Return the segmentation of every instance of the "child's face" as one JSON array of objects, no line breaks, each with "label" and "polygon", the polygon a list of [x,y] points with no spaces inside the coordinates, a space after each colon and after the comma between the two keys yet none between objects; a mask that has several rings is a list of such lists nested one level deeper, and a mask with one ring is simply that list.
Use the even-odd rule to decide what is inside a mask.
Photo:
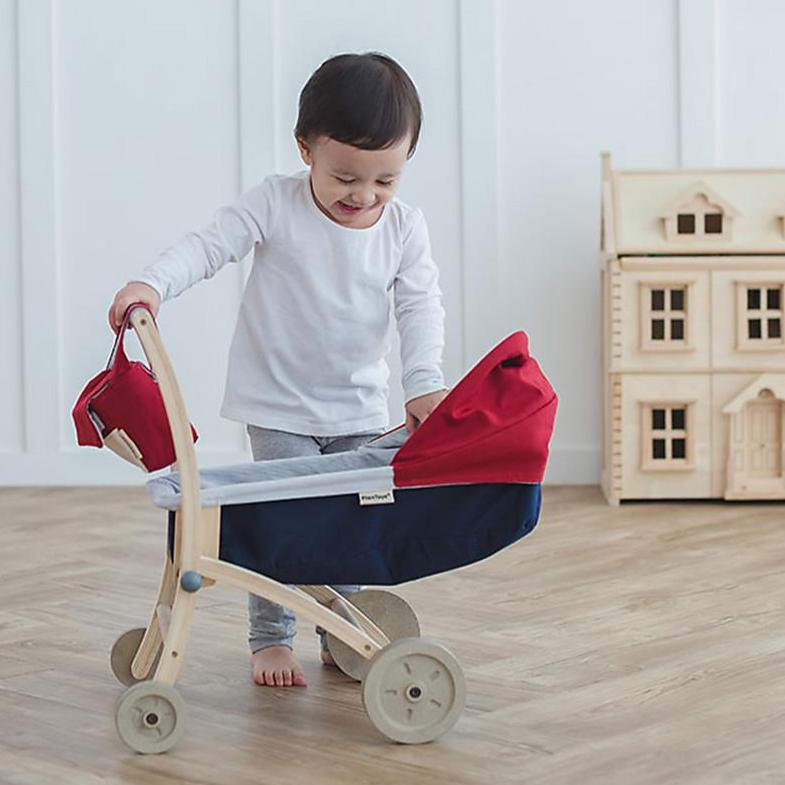
[{"label": "child's face", "polygon": [[389,148],[377,150],[363,150],[325,136],[320,137],[311,143],[297,140],[302,159],[311,169],[310,180],[316,203],[322,211],[335,222],[350,228],[369,228],[380,218],[385,204],[393,198],[398,189],[410,146],[410,140],[408,136]]}]

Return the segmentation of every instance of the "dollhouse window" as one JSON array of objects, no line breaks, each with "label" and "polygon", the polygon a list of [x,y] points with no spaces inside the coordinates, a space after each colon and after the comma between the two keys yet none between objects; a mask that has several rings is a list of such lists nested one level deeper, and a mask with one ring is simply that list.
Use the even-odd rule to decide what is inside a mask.
[{"label": "dollhouse window", "polygon": [[784,286],[780,283],[747,283],[738,285],[738,306],[737,341],[739,350],[771,350],[785,347],[783,339],[783,316]]},{"label": "dollhouse window", "polygon": [[723,228],[723,217],[721,213],[708,213],[704,215],[704,234],[722,234]]},{"label": "dollhouse window", "polygon": [[688,336],[687,322],[688,284],[676,285],[645,285],[641,287],[641,348],[648,350],[667,350],[688,348],[687,340]]},{"label": "dollhouse window", "polygon": [[668,470],[692,468],[692,446],[691,403],[679,403],[643,404],[642,409],[643,424],[642,431],[642,470]]},{"label": "dollhouse window", "polygon": [[671,203],[660,216],[664,223],[665,238],[670,241],[682,242],[730,240],[733,220],[739,212],[704,182],[697,182],[677,200]]},{"label": "dollhouse window", "polygon": [[677,230],[679,234],[695,234],[695,214],[686,214],[682,213],[677,215]]}]

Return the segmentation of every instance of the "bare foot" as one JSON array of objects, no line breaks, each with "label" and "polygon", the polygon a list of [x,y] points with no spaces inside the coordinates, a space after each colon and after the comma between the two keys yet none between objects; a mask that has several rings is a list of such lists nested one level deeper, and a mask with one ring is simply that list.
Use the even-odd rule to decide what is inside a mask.
[{"label": "bare foot", "polygon": [[251,658],[253,682],[262,686],[275,686],[279,687],[298,686],[306,686],[307,682],[305,675],[289,647],[281,645],[275,645],[260,650],[252,654]]},{"label": "bare foot", "polygon": [[320,657],[323,664],[332,666],[336,665],[334,659],[328,649],[321,649]]}]

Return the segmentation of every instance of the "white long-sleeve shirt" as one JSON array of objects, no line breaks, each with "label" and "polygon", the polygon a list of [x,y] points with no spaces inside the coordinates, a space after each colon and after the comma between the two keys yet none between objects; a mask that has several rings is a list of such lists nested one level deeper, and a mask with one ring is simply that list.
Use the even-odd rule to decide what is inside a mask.
[{"label": "white long-sleeve shirt", "polygon": [[376,223],[367,229],[349,229],[329,219],[314,202],[307,170],[293,176],[273,175],[243,195],[234,205],[218,210],[212,223],[203,230],[188,234],[134,279],[151,285],[166,302],[201,280],[215,275],[227,262],[239,262],[253,249],[253,262],[241,304],[229,357],[227,380],[221,414],[228,419],[293,433],[326,436],[382,429],[388,425],[387,399],[389,370],[384,359],[390,348],[391,303],[394,307],[400,338],[405,400],[444,388],[441,360],[444,341],[444,317],[436,265],[432,259],[427,228],[422,211],[393,198]]}]

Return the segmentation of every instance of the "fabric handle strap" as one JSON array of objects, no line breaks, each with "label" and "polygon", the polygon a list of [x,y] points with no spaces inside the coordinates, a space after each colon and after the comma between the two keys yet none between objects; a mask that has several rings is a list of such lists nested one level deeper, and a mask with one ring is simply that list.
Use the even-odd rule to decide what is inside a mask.
[{"label": "fabric handle strap", "polygon": [[[148,306],[141,302],[135,302],[128,306],[124,314],[122,323],[117,333],[113,347],[107,363],[106,370],[111,370],[116,364],[118,369],[126,367],[129,363],[124,350],[124,338],[130,319],[131,314],[135,309],[140,307],[149,311]],[[154,323],[155,320],[151,313]]]}]

